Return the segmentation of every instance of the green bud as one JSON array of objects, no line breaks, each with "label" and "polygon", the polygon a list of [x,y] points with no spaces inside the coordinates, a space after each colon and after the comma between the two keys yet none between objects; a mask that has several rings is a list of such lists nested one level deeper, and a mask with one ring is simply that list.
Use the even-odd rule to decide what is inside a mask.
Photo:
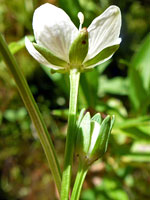
[{"label": "green bud", "polygon": [[35,43],[33,43],[33,45],[38,52],[50,63],[57,66],[68,68],[68,63],[65,61],[59,58],[54,55],[47,49]]},{"label": "green bud", "polygon": [[109,47],[108,47],[99,52],[97,55],[84,63],[84,67],[87,67],[95,64],[107,58],[117,51],[117,50],[119,47],[119,45],[114,45]]},{"label": "green bud", "polygon": [[81,123],[77,123],[77,127],[76,147],[76,151],[79,156],[80,160],[88,165],[90,165],[96,160],[103,156],[107,149],[109,137],[112,127],[114,123],[114,115],[112,118],[109,116],[107,116],[102,122],[102,119],[100,113],[98,113],[91,118],[89,112],[86,113],[84,117],[83,115],[85,110],[82,110],[79,119],[81,120],[77,120]]},{"label": "green bud", "polygon": [[86,56],[88,52],[88,35],[87,28],[83,28],[80,32],[76,39],[73,42],[70,48],[69,53],[69,58],[71,66],[71,68],[78,67],[80,67]]}]

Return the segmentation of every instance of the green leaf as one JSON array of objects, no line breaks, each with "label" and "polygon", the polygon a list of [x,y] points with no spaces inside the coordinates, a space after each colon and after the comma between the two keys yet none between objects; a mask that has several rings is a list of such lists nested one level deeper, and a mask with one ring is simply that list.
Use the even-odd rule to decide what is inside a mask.
[{"label": "green leaf", "polygon": [[14,57],[11,53],[2,35],[0,33],[0,52],[4,60],[4,61],[11,72],[15,81],[22,99],[25,105],[34,124],[39,137],[41,143],[49,163],[50,168],[55,180],[56,186],[57,184],[58,191],[60,191],[61,181],[61,173],[56,155],[54,147],[46,126],[40,112],[38,107],[34,99],[26,80],[23,74]]},{"label": "green leaf", "polygon": [[79,95],[79,98],[82,94],[83,99],[80,103],[81,104],[83,104],[83,101],[84,99],[86,104],[87,109],[89,107],[95,108],[96,103],[97,99],[97,95],[98,81],[98,75],[99,77],[98,71],[95,67],[91,72],[81,73],[80,85],[80,89],[81,95]]},{"label": "green leaf", "polygon": [[150,117],[148,116],[143,116],[135,118],[130,118],[126,119],[120,123],[117,123],[115,124],[115,128],[121,128],[119,129],[128,128],[136,127],[136,128],[141,126],[145,126],[149,125],[150,127]]},{"label": "green leaf", "polygon": [[129,82],[127,78],[119,77],[120,76],[110,79],[105,76],[100,76],[99,79],[99,83],[98,94],[99,96],[109,93],[109,94],[122,95],[128,95],[129,86],[128,82]]},{"label": "green leaf", "polygon": [[[19,41],[10,43],[8,47],[9,47],[9,49],[13,55],[14,54],[18,52],[18,51],[25,47],[25,37],[20,40]],[[31,40],[29,41],[34,41],[34,37],[33,36],[29,36],[27,37]]]},{"label": "green leaf", "polygon": [[150,153],[130,153],[132,154],[128,154],[121,157],[121,160],[124,162],[128,163],[135,162],[140,162],[138,163],[144,162],[148,162],[149,164],[150,160]]},{"label": "green leaf", "polygon": [[150,88],[150,69],[149,65],[150,61],[150,34],[148,34],[148,35],[144,40],[141,45],[140,49],[139,50],[134,56],[131,61],[131,65],[134,66],[134,69],[137,69],[140,74],[140,75],[142,79],[144,88],[147,90],[149,90]]},{"label": "green leaf", "polygon": [[95,64],[107,58],[117,51],[117,50],[119,47],[119,45],[114,45],[109,47],[108,47],[104,49],[100,52],[94,57],[84,63],[84,67],[86,68],[87,67]]},{"label": "green leaf", "polygon": [[134,127],[130,128],[118,129],[113,129],[113,132],[116,134],[124,134],[134,139],[142,140],[146,140],[150,141],[150,135],[149,135],[143,131],[138,128]]},{"label": "green leaf", "polygon": [[130,98],[135,110],[136,110],[142,113],[145,113],[149,104],[150,104],[149,97],[150,99],[150,69],[149,65],[150,61],[150,34],[148,34],[148,35],[144,40],[141,45],[139,50],[134,56],[131,61],[131,64],[129,69],[129,73],[130,87],[129,94]]}]

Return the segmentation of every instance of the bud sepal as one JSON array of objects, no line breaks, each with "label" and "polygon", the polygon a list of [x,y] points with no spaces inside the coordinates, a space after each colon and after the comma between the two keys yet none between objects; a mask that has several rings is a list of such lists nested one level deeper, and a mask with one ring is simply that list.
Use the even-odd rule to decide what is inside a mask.
[{"label": "bud sepal", "polygon": [[[91,165],[93,162],[102,157],[107,150],[107,149],[109,138],[113,124],[114,124],[115,117],[114,116],[110,117],[109,114],[103,121],[100,114],[100,113],[95,114],[91,119],[90,114],[88,111],[83,117],[83,111],[85,110],[82,110],[79,119],[80,117],[80,124],[78,120],[77,128],[76,143],[75,147],[76,153],[81,161],[86,163],[87,165]],[[82,115],[82,119],[81,117]]]}]

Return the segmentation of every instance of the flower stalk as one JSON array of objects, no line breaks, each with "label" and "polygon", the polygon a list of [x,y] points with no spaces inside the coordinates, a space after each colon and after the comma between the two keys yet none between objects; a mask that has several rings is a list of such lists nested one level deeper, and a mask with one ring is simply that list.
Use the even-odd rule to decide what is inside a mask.
[{"label": "flower stalk", "polygon": [[67,136],[66,141],[65,156],[64,165],[64,169],[62,179],[61,198],[61,200],[68,200],[69,196],[70,185],[72,166],[73,155],[74,149],[75,138],[76,120],[77,104],[78,90],[79,84],[80,74],[76,69],[72,69],[71,71],[70,69],[70,99],[69,108],[68,123]]},{"label": "flower stalk", "polygon": [[79,200],[82,187],[84,181],[87,173],[88,171],[88,166],[86,165],[81,161],[80,162],[77,174],[73,188],[72,194],[71,196],[71,200]]}]

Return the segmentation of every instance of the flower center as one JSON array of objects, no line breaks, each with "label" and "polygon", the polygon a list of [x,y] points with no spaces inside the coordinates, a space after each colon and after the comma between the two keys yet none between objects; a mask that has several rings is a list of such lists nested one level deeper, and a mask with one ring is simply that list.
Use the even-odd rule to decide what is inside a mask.
[{"label": "flower center", "polygon": [[79,27],[79,32],[82,28],[82,26],[84,22],[84,16],[82,12],[79,12],[78,15],[79,20],[80,24]]}]

